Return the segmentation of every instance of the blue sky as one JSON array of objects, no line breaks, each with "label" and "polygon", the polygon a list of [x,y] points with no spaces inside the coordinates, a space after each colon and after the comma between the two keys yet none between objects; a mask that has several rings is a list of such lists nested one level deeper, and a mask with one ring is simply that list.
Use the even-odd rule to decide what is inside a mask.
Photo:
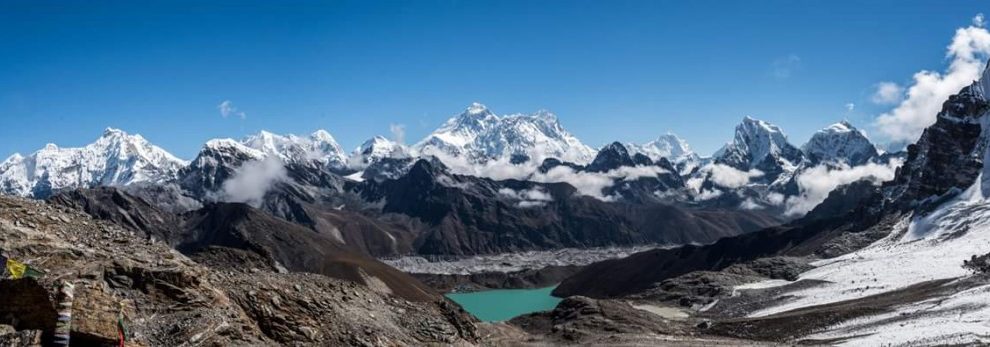
[{"label": "blue sky", "polygon": [[[746,114],[779,124],[798,145],[816,130],[844,118],[869,131],[876,117],[896,106],[871,102],[878,82],[888,81],[907,86],[917,71],[947,69],[946,49],[957,28],[969,26],[975,14],[990,11],[985,1],[476,1],[210,2],[53,2],[6,1],[0,9],[0,154],[29,153],[52,141],[66,147],[87,144],[109,126],[140,134],[179,156],[190,160],[208,138],[242,136],[262,130],[301,134],[325,127],[349,150],[375,134],[388,135],[390,123],[405,125],[407,142],[416,141],[473,101],[483,102],[497,113],[526,113],[545,108],[556,112],[567,129],[595,147],[613,140],[644,142],[670,130],[679,134],[705,155],[732,137],[733,128]],[[226,99],[246,117],[222,117],[217,106]]]}]

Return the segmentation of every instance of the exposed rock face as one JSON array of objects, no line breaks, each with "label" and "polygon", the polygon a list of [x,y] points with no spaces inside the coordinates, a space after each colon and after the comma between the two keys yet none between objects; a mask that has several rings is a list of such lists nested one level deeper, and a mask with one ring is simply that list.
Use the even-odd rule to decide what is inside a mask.
[{"label": "exposed rock face", "polygon": [[[944,194],[954,188],[962,189],[973,184],[981,171],[987,144],[981,143],[982,123],[986,124],[984,119],[990,105],[978,87],[981,82],[979,81],[947,99],[938,115],[935,124],[926,129],[917,143],[908,146],[907,159],[894,180],[885,190],[889,199],[897,201],[900,206],[910,206],[914,201]],[[986,75],[982,80],[990,80]]]},{"label": "exposed rock face", "polygon": [[133,231],[139,232],[143,236],[167,241],[171,244],[177,240],[171,238],[175,228],[181,224],[181,220],[177,215],[163,211],[141,199],[114,188],[102,187],[93,189],[79,189],[62,193],[52,197],[49,201],[54,204],[78,209],[98,219],[112,222]]},{"label": "exposed rock face", "polygon": [[197,196],[202,196],[209,192],[217,191],[222,187],[222,183],[233,176],[236,170],[246,162],[264,159],[265,153],[253,149],[231,139],[219,139],[207,142],[193,161],[179,172],[179,183],[181,187]]},{"label": "exposed rock face", "polygon": [[605,172],[617,169],[624,166],[634,166],[638,163],[635,163],[626,148],[621,143],[613,142],[600,150],[593,161],[585,167],[585,170],[591,172]]}]

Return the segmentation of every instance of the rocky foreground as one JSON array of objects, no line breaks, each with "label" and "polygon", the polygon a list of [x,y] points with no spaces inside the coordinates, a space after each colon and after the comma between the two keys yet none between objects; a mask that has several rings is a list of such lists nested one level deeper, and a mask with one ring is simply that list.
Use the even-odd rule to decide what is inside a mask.
[{"label": "rocky foreground", "polygon": [[478,343],[475,322],[454,305],[440,298],[431,302],[409,301],[356,283],[308,273],[283,273],[269,268],[255,255],[237,250],[221,249],[202,255],[198,263],[158,241],[141,237],[115,224],[92,219],[89,215],[35,201],[2,197],[0,201],[0,254],[45,272],[40,278],[5,279],[0,282],[0,346],[25,346],[46,344],[51,340],[56,321],[56,286],[64,280],[75,284],[71,337],[74,345],[117,345],[119,336],[118,320],[122,314],[128,346],[233,345],[351,345],[358,346],[433,345],[474,345]]}]

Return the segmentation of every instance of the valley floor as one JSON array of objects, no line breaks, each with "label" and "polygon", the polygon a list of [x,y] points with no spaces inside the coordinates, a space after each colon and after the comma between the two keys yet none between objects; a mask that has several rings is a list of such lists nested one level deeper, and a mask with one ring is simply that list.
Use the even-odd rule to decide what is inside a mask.
[{"label": "valley floor", "polygon": [[502,272],[507,273],[544,268],[554,266],[581,266],[605,260],[625,257],[635,253],[664,246],[658,245],[644,245],[627,247],[603,247],[582,249],[570,248],[542,251],[533,251],[461,257],[443,257],[429,258],[425,256],[409,256],[381,260],[386,263],[406,273],[456,275],[466,275],[489,272]]}]

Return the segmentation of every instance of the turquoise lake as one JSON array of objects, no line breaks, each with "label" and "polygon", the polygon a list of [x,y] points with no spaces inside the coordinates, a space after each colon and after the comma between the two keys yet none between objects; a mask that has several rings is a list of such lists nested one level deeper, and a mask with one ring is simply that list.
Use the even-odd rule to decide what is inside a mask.
[{"label": "turquoise lake", "polygon": [[467,311],[482,321],[504,321],[525,314],[534,312],[552,310],[562,300],[550,294],[555,287],[547,287],[536,289],[518,289],[494,290],[466,293],[453,293],[445,295],[450,299],[459,304]]}]

